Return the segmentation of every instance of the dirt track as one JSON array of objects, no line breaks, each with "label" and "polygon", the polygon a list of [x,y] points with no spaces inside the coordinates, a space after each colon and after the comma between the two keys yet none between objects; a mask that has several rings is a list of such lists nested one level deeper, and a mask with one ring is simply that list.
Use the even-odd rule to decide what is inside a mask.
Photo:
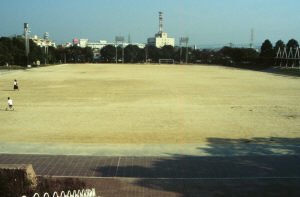
[{"label": "dirt track", "polygon": [[[233,139],[261,137],[266,138],[271,137],[300,138],[300,78],[276,75],[268,73],[227,68],[215,66],[137,65],[77,64],[79,65],[64,65],[32,69],[22,72],[14,72],[0,76],[0,142],[36,142],[99,143],[168,143],[172,144],[181,143],[197,143],[202,144],[208,142],[209,138],[228,138]],[[16,110],[12,112],[4,111],[8,96],[12,97]],[[14,78],[18,80],[20,88],[19,92],[11,91]]]}]

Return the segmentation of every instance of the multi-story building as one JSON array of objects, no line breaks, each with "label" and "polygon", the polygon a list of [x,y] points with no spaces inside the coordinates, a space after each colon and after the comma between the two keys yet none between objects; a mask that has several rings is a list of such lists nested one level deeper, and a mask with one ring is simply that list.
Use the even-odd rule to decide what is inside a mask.
[{"label": "multi-story building", "polygon": [[88,39],[80,39],[79,42],[79,46],[83,48],[87,47],[88,43]]},{"label": "multi-story building", "polygon": [[31,40],[39,46],[42,47],[46,47],[44,46],[50,47],[48,46],[56,47],[56,43],[55,45],[54,41],[46,39],[38,38],[38,36],[36,35],[32,38],[30,38]]},{"label": "multi-story building", "polygon": [[[100,40],[99,42],[93,43],[87,43],[87,46],[93,48],[91,49],[96,49],[100,50],[104,47],[108,45],[111,45],[116,46],[116,44],[117,43],[109,43],[105,40]],[[120,46],[124,45],[122,46],[125,47],[129,45],[135,45],[139,47],[140,48],[144,48],[145,46],[145,44],[137,43],[118,43],[117,45]]]},{"label": "multi-story building", "polygon": [[175,39],[173,38],[169,38],[167,37],[167,33],[157,33],[154,38],[148,38],[148,45],[156,46],[157,48],[161,48],[166,45],[169,45],[174,47],[175,45]]}]

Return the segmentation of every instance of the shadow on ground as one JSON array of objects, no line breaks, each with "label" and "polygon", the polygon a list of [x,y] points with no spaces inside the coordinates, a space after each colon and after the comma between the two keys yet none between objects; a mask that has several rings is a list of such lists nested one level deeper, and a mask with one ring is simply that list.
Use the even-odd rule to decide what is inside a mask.
[{"label": "shadow on ground", "polygon": [[274,75],[283,76],[296,77],[300,77],[300,69],[298,68],[293,68],[289,67],[287,68],[273,67],[269,68],[265,67],[251,67],[236,66],[228,67],[224,66],[225,70],[226,68],[231,69],[248,70],[262,72],[269,73]]},{"label": "shadow on ground", "polygon": [[271,67],[273,68],[269,68],[260,70],[255,70],[253,71],[258,71],[272,74],[280,76],[298,77],[300,77],[300,69],[296,68],[292,68],[290,67],[286,68],[280,67]]},{"label": "shadow on ground", "polygon": [[14,90],[0,90],[3,91],[16,91]]},{"label": "shadow on ground", "polygon": [[299,77],[300,77],[300,69],[283,68],[282,68],[275,68],[273,69],[269,69],[264,72],[267,72],[278,75],[284,76]]},{"label": "shadow on ground", "polygon": [[279,155],[277,156],[286,155],[295,155],[300,154],[300,138],[284,138],[272,137],[270,138],[256,138],[246,139],[240,138],[242,139],[218,138],[207,138],[208,146],[199,148],[198,149],[205,152],[210,155],[215,156],[260,156]]},{"label": "shadow on ground", "polygon": [[[120,157],[118,164],[114,166],[110,165],[99,167],[93,169],[98,177],[106,177],[112,181],[111,185],[115,181],[119,188],[111,187],[118,190],[118,194],[123,193],[133,187],[136,191],[145,190],[149,193],[142,194],[145,196],[182,196],[186,197],[195,196],[300,196],[300,191],[298,188],[300,184],[300,154],[285,154],[284,152],[294,151],[295,145],[300,142],[299,138],[290,139],[288,138],[269,138],[235,139],[210,138],[206,140],[210,143],[205,149],[201,147],[200,149],[210,154],[211,156],[200,157],[183,155],[170,155],[170,157],[160,157],[150,160],[146,157],[140,158],[133,163],[131,158]],[[234,155],[243,155],[241,156],[229,156],[228,152],[234,153]],[[252,148],[246,148],[248,144]],[[108,195],[114,196],[112,192]]]}]

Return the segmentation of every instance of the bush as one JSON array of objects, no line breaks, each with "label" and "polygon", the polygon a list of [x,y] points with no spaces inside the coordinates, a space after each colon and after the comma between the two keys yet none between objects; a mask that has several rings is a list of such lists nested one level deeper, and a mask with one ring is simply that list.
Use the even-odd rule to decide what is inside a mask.
[{"label": "bush", "polygon": [[85,189],[86,185],[84,182],[78,179],[69,178],[57,179],[49,177],[38,177],[37,184],[36,188],[32,188],[32,182],[26,178],[26,174],[24,170],[18,170],[20,169],[13,170],[9,169],[0,170],[0,197],[19,197],[23,195],[32,196],[36,193],[43,194],[47,192],[52,196],[55,191],[59,192],[63,191],[74,190]]}]

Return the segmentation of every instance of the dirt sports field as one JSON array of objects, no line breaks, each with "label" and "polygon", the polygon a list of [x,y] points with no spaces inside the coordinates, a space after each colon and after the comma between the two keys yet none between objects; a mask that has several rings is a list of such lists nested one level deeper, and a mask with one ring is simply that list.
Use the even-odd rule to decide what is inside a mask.
[{"label": "dirt sports field", "polygon": [[[38,68],[22,71],[0,72],[0,142],[44,142],[67,143],[122,143],[131,144],[148,143],[183,144],[196,143],[205,144],[209,138],[249,139],[259,137],[267,138],[271,137],[300,138],[300,78],[287,76],[282,76],[269,73],[213,66],[152,65],[75,64]],[[15,107],[15,112],[5,111],[8,96],[12,97]],[[18,80],[20,91],[12,91],[14,78]]]}]

